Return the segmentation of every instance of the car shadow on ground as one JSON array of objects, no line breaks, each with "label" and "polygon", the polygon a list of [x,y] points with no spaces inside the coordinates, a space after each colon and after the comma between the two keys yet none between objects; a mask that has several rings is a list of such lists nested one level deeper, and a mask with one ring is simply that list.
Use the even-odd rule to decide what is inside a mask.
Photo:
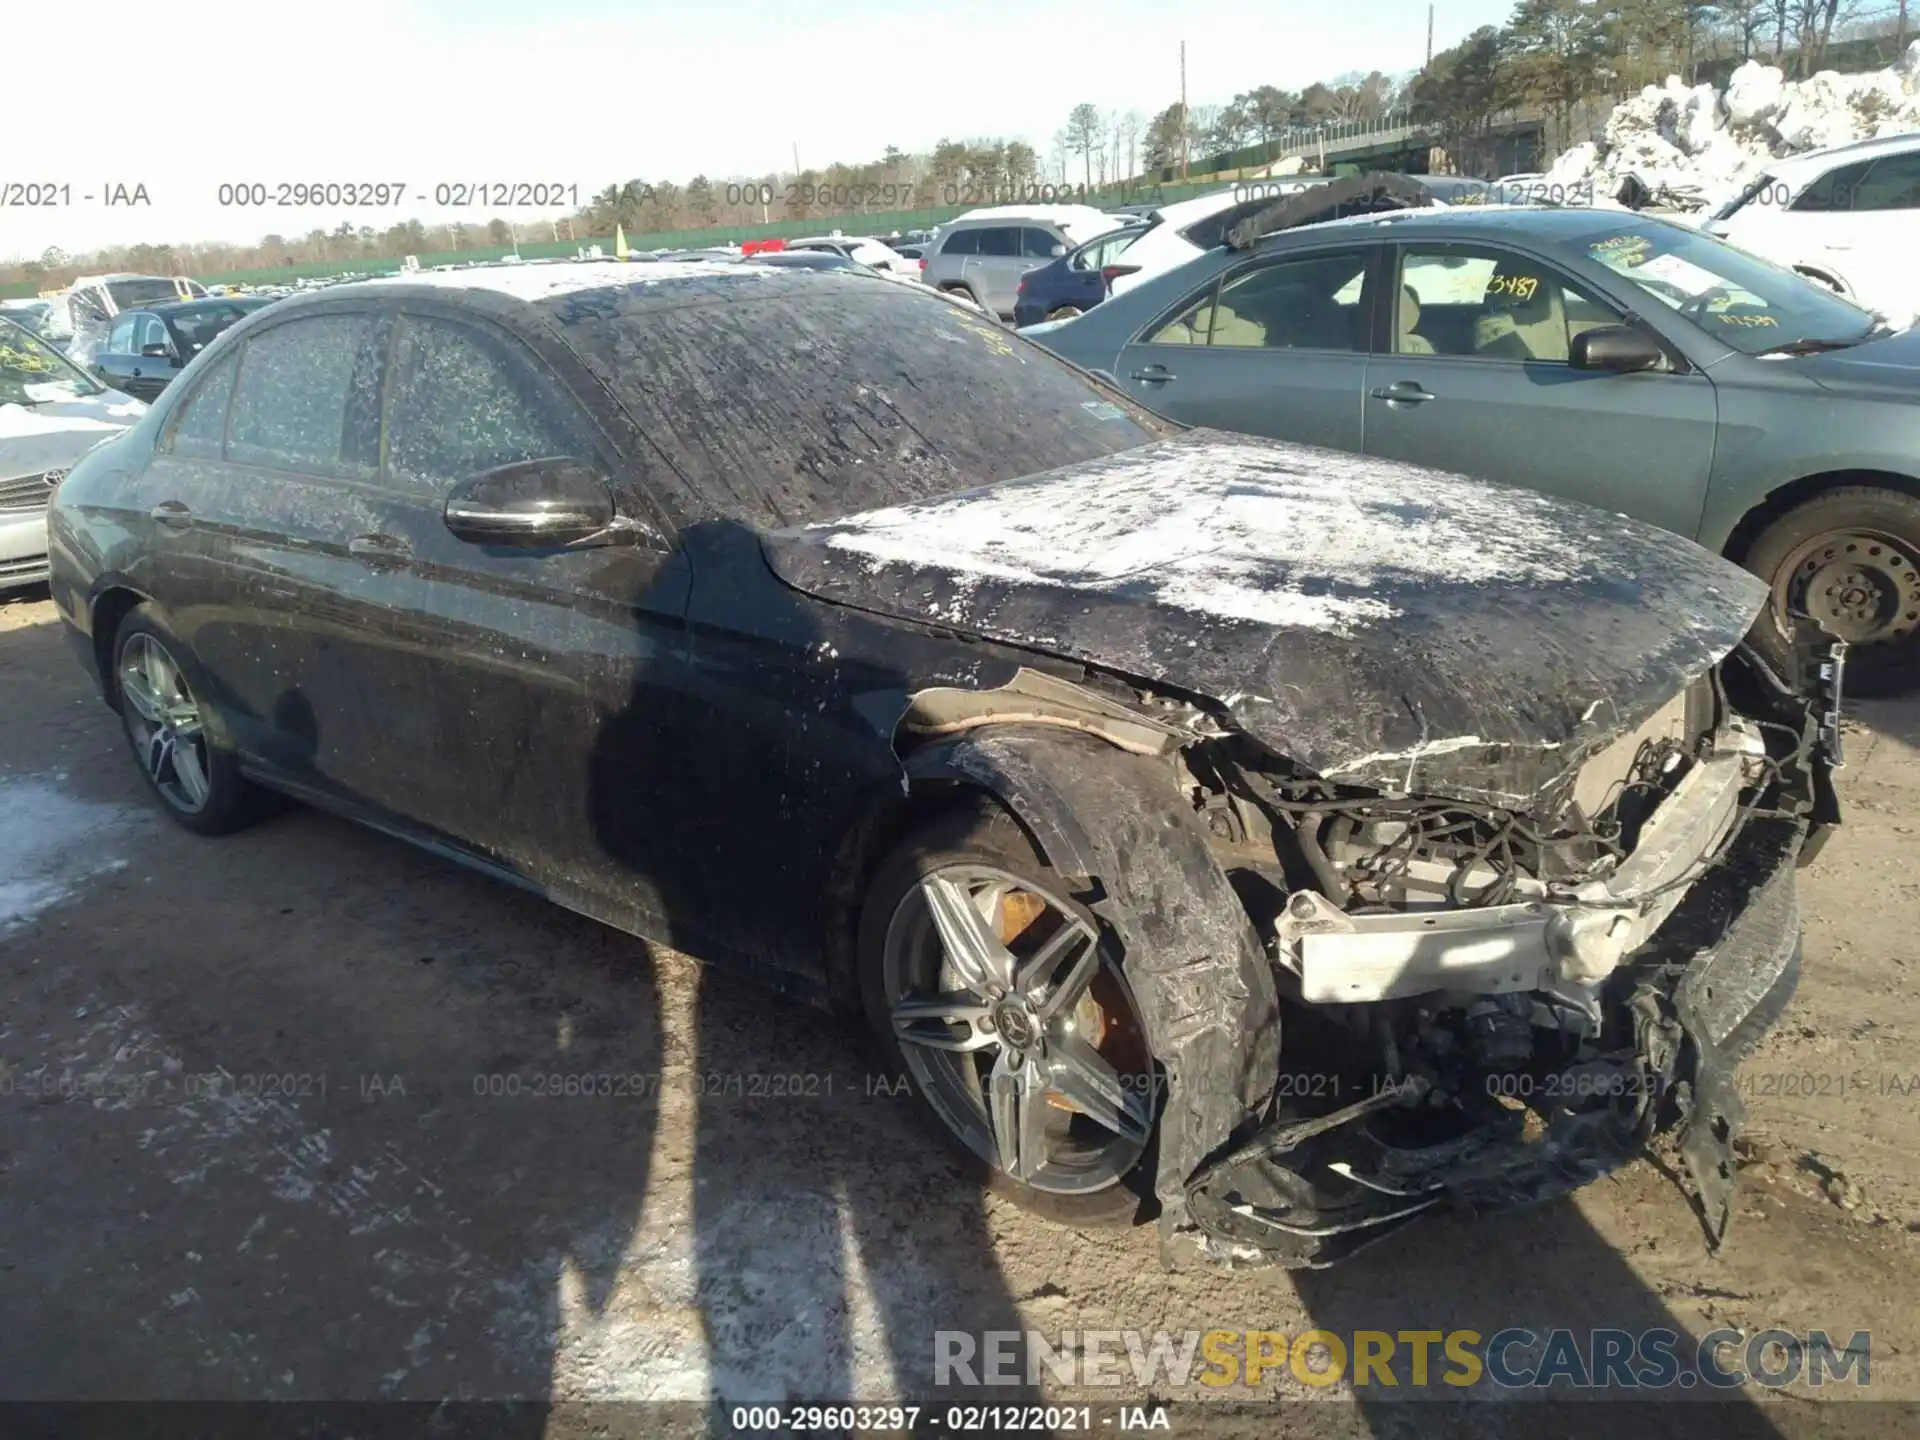
[{"label": "car shadow on ground", "polygon": [[[636,941],[421,852],[314,813],[296,813],[240,838],[208,842],[167,824],[144,795],[113,718],[98,705],[54,624],[0,634],[0,777],[58,766],[93,815],[101,869],[83,896],[0,938],[10,1092],[0,1106],[0,1147],[15,1224],[0,1231],[0,1365],[6,1399],[514,1400],[519,1408],[477,1411],[472,1434],[572,1434],[564,1402],[674,1395],[681,1408],[632,1413],[633,1433],[666,1433],[669,1419],[726,1429],[730,1401],[932,1393],[934,1332],[1023,1329],[997,1260],[988,1206],[928,1139],[907,1097],[875,1092],[856,1026]],[[1581,1326],[1685,1329],[1570,1201],[1518,1216],[1435,1222],[1335,1270],[1294,1277],[1313,1322],[1333,1331]],[[1456,1428],[1484,1435],[1619,1434],[1619,1406],[1474,1406]],[[1776,1432],[1759,1408],[1739,1402],[1633,1412],[1633,1427],[1762,1438]],[[1362,1395],[1361,1417],[1376,1436],[1435,1433],[1431,1406]],[[639,704],[607,726],[610,745],[648,728]],[[777,1093],[747,1077],[815,1077]],[[38,1090],[24,1082],[21,1056],[38,1057]]]},{"label": "car shadow on ground", "polygon": [[[1436,1219],[1361,1253],[1344,1266],[1296,1275],[1298,1293],[1314,1324],[1352,1343],[1355,1332],[1382,1332],[1394,1346],[1393,1367],[1401,1388],[1356,1385],[1354,1398],[1375,1440],[1460,1434],[1487,1440],[1529,1440],[1548,1434],[1568,1440],[1708,1435],[1736,1440],[1782,1440],[1805,1432],[1777,1426],[1767,1411],[1742,1394],[1679,1377],[1694,1368],[1689,1329],[1581,1213],[1577,1200],[1568,1198],[1508,1214]],[[1571,1376],[1585,1377],[1595,1354],[1592,1331],[1624,1331],[1637,1345],[1652,1332],[1670,1332],[1676,1378],[1657,1389],[1575,1389]],[[1467,1368],[1444,1359],[1443,1338],[1455,1331],[1473,1331],[1481,1354],[1501,1331],[1530,1331],[1501,1346],[1504,1373],[1521,1383],[1499,1386],[1485,1373],[1471,1390],[1453,1388],[1445,1376],[1467,1377]],[[1405,1388],[1420,1330],[1430,1350],[1429,1384],[1423,1389]],[[1723,1371],[1744,1366],[1744,1338],[1717,1355]],[[1574,1350],[1555,1350],[1554,1331],[1571,1331]],[[1556,1371],[1571,1378],[1535,1386],[1526,1383]],[[1559,1368],[1569,1353],[1578,1356],[1576,1369]]]},{"label": "car shadow on ground", "polygon": [[[666,1397],[679,1405],[598,1413],[577,1423],[656,1435],[674,1424],[729,1429],[726,1403],[925,1391],[936,1327],[1000,1331],[1016,1327],[981,1200],[928,1140],[904,1097],[872,1084],[855,1028],[422,853],[315,812],[295,812],[241,836],[209,841],[172,827],[143,790],[114,717],[99,705],[56,624],[0,633],[0,777],[46,772],[88,826],[85,890],[0,939],[0,968],[10,980],[0,1141],[12,1204],[29,1220],[0,1237],[0,1354],[6,1399],[517,1401],[464,1413],[470,1434],[572,1434],[556,1403]],[[421,1419],[385,1409],[353,1413],[357,1432]],[[207,1427],[246,1434],[262,1417],[206,1412]]]}]

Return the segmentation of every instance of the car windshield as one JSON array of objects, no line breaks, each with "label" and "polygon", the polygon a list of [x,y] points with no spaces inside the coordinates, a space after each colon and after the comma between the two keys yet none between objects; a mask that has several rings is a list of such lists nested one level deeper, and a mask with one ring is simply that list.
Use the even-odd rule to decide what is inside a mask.
[{"label": "car windshield", "polygon": [[33,405],[50,401],[69,400],[101,393],[103,388],[34,333],[0,316],[0,404]]},{"label": "car windshield", "polygon": [[557,310],[567,341],[598,371],[682,475],[721,513],[772,526],[808,523],[931,498],[1131,449],[1170,433],[1162,422],[1043,349],[971,310],[904,286],[829,275],[807,277],[749,266],[723,297],[659,308],[645,299],[598,294]]},{"label": "car windshield", "polygon": [[180,291],[172,280],[161,278],[108,281],[105,287],[117,308],[123,310],[181,298]]},{"label": "car windshield", "polygon": [[8,306],[0,309],[0,319],[10,320],[21,327],[38,334],[46,334],[51,307],[41,304],[30,306]]},{"label": "car windshield", "polygon": [[1626,222],[1609,226],[1574,241],[1588,256],[1728,346],[1751,355],[1843,347],[1867,338],[1882,326],[1879,317],[1815,283],[1699,231],[1675,225]]}]

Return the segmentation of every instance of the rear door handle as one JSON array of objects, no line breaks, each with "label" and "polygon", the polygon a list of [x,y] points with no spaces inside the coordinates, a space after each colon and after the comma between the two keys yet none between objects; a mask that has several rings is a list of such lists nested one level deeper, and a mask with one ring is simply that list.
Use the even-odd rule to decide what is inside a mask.
[{"label": "rear door handle", "polygon": [[411,556],[410,547],[402,540],[385,534],[371,533],[354,537],[348,543],[347,549],[350,556],[370,565],[391,565],[405,563]]},{"label": "rear door handle", "polygon": [[158,503],[149,510],[149,518],[157,525],[175,529],[184,528],[191,523],[192,515],[190,508],[181,502],[168,500]]},{"label": "rear door handle", "polygon": [[1149,384],[1163,384],[1175,379],[1176,375],[1161,364],[1150,364],[1140,370],[1132,372],[1131,379]]},{"label": "rear door handle", "polygon": [[1394,403],[1418,404],[1436,398],[1432,393],[1427,391],[1417,381],[1400,381],[1390,385],[1373,389],[1370,393],[1372,397]]}]

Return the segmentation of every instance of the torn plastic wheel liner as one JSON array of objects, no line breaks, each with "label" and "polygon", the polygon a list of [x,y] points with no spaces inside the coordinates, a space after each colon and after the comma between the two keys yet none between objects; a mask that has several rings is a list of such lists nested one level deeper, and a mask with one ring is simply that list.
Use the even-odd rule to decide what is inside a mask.
[{"label": "torn plastic wheel liner", "polygon": [[1009,726],[971,733],[914,753],[906,764],[911,780],[961,779],[996,795],[1028,829],[1054,867],[1082,888],[1077,897],[1106,922],[1134,995],[1153,1055],[1165,1073],[1155,1183],[1164,1241],[1192,1227],[1185,1212],[1188,1176],[1264,1106],[1276,1083],[1281,1028],[1275,980],[1260,942],[1195,817],[1168,806],[1166,763],[1132,755],[1094,737]]},{"label": "torn plastic wheel liner", "polygon": [[1444,1096],[1420,1075],[1383,1083],[1367,1097],[1322,1116],[1275,1120],[1197,1169],[1186,1186],[1186,1206],[1215,1258],[1235,1264],[1325,1269],[1430,1213],[1482,1214],[1524,1207],[1568,1194],[1638,1156],[1656,1133],[1675,1132],[1710,1247],[1720,1248],[1730,1227],[1735,1166],[1732,1146],[1744,1116],[1734,1078],[1740,1059],[1790,1000],[1799,974],[1799,919],[1792,877],[1806,829],[1799,821],[1775,819],[1750,826],[1735,860],[1706,876],[1645,951],[1621,968],[1614,994],[1629,1042],[1541,1085],[1555,1099],[1524,1107],[1462,1090]]}]

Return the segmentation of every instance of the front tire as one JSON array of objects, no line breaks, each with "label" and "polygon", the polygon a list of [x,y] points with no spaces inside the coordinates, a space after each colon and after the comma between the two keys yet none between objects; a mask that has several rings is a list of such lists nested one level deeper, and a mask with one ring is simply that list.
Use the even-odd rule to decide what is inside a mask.
[{"label": "front tire", "polygon": [[894,1074],[905,1075],[929,1118],[976,1182],[1047,1218],[1075,1226],[1131,1224],[1142,1218],[1152,1201],[1153,1139],[1159,1081],[1138,1009],[1106,927],[1042,858],[1014,820],[986,803],[938,819],[906,835],[871,880],[859,922],[859,983],[865,1015]]},{"label": "front tire", "polygon": [[1888,693],[1912,688],[1920,659],[1920,498],[1890,489],[1846,485],[1809,500],[1777,519],[1759,536],[1747,554],[1745,566],[1768,583],[1772,593],[1768,612],[1755,626],[1752,639],[1768,660],[1783,671],[1790,662],[1790,615],[1804,612],[1856,650],[1847,657],[1851,687],[1863,693]]},{"label": "front tire", "polygon": [[252,823],[264,812],[263,793],[241,775],[237,760],[209,728],[200,690],[196,690],[197,667],[186,647],[164,626],[150,606],[142,604],[128,613],[115,636],[111,674],[124,734],[143,777],[172,819],[194,832],[208,836],[229,833]]}]

